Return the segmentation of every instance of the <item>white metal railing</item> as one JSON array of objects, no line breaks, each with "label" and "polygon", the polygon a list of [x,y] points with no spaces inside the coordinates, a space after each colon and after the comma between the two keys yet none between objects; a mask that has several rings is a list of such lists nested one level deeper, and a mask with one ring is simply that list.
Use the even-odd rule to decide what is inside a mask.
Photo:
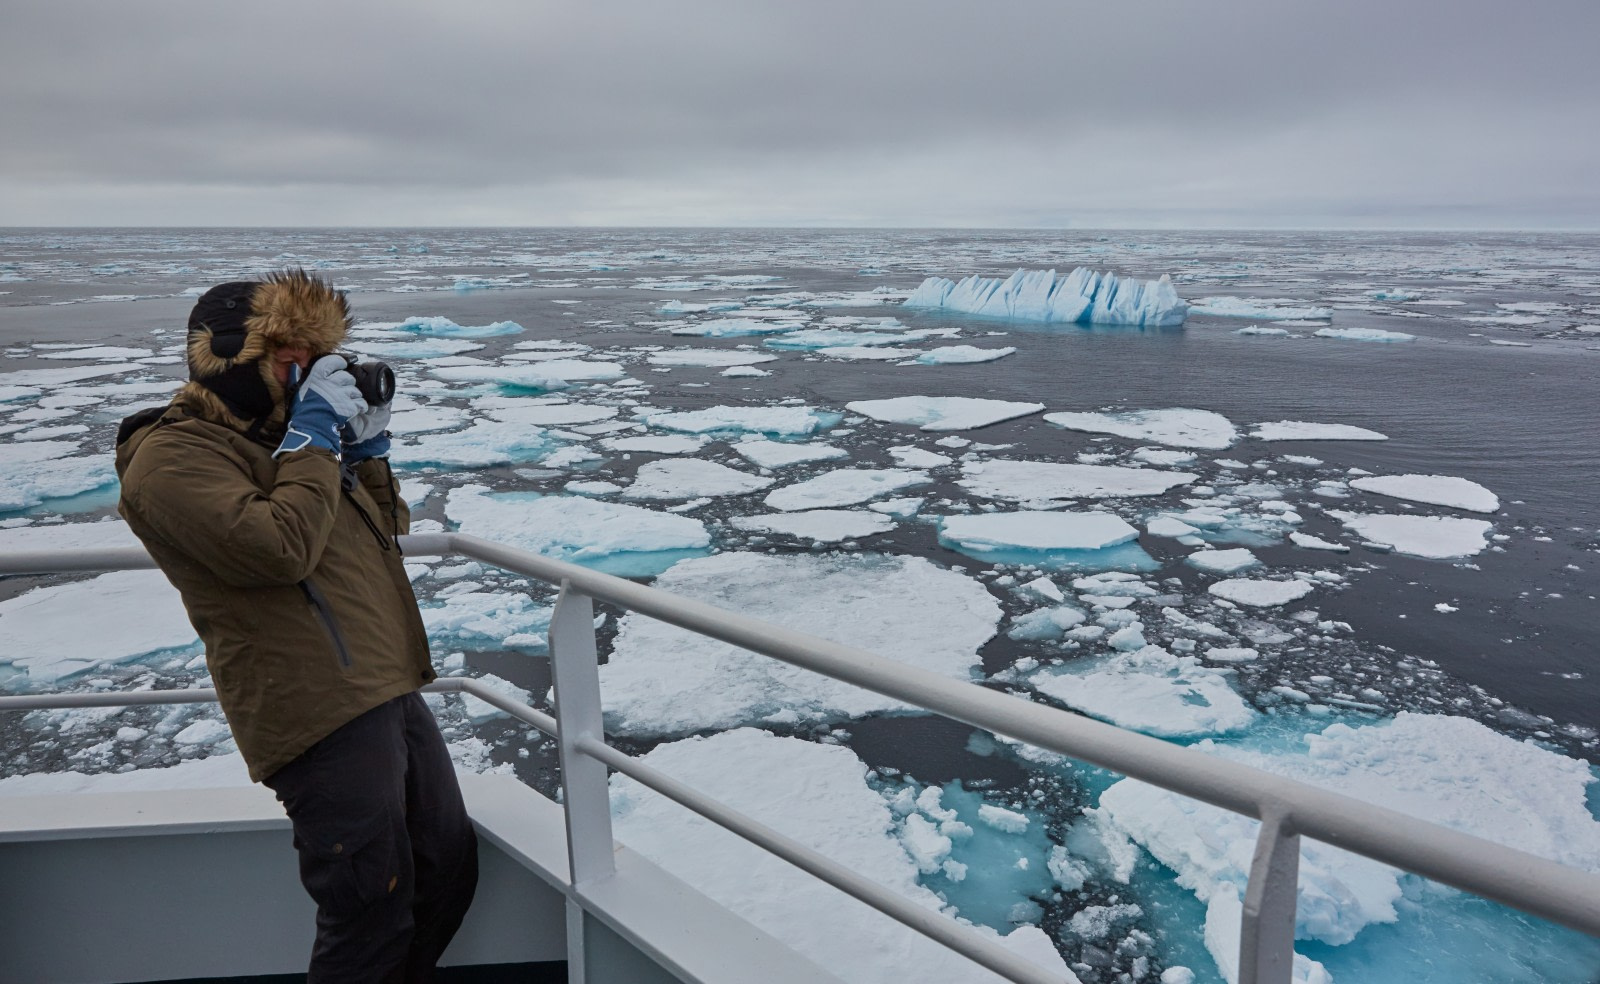
[{"label": "white metal railing", "polygon": [[[461,554],[561,587],[549,634],[558,716],[552,717],[464,678],[443,678],[425,689],[471,693],[558,739],[571,874],[569,914],[581,913],[585,887],[614,873],[607,769],[619,771],[1014,982],[1044,984],[1056,981],[1048,972],[952,920],[929,911],[604,743],[592,598],[849,683],[1001,735],[1099,766],[1262,821],[1245,895],[1240,948],[1240,984],[1287,984],[1291,980],[1300,839],[1303,835],[1462,889],[1595,936],[1600,936],[1600,877],[1378,806],[1058,709],[1050,708],[582,567],[462,534],[443,533],[403,536],[400,543],[409,555]],[[139,548],[0,554],[0,575],[154,567],[153,561]],[[213,690],[0,696],[0,709],[196,702],[216,699]],[[569,975],[582,981],[581,919],[569,917]]]}]

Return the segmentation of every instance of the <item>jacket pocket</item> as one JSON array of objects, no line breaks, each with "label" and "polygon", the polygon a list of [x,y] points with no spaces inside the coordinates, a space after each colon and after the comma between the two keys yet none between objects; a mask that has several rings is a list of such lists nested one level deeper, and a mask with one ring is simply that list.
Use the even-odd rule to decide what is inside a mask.
[{"label": "jacket pocket", "polygon": [[336,619],[320,590],[308,579],[300,580],[299,585],[309,604],[327,633],[334,648],[342,669],[349,671],[353,665],[350,653]]}]

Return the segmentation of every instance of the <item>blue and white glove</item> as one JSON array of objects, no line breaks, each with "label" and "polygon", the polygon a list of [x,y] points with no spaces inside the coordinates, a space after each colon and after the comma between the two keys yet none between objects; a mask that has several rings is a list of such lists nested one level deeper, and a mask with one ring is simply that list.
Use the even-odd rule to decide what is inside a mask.
[{"label": "blue and white glove", "polygon": [[371,458],[388,455],[391,442],[387,430],[391,417],[390,403],[376,405],[368,404],[365,410],[348,421],[341,430],[344,459],[353,464]]},{"label": "blue and white glove", "polygon": [[353,377],[346,369],[347,361],[338,355],[329,355],[316,360],[302,382],[298,365],[291,368],[290,386],[295,395],[291,404],[287,433],[273,457],[313,447],[324,448],[339,457],[342,446],[341,429],[344,423],[364,410],[366,405]]}]

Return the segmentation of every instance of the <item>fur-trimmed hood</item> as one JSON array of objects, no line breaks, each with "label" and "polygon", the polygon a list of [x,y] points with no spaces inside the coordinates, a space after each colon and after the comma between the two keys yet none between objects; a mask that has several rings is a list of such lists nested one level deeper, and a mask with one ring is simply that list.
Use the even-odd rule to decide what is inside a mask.
[{"label": "fur-trimmed hood", "polygon": [[177,401],[196,416],[264,436],[283,431],[286,392],[273,373],[272,356],[281,348],[307,349],[313,358],[334,351],[343,341],[354,320],[345,296],[324,280],[299,268],[270,273],[259,281],[229,282],[212,288],[199,298],[189,318],[187,356],[191,381],[181,390]]}]

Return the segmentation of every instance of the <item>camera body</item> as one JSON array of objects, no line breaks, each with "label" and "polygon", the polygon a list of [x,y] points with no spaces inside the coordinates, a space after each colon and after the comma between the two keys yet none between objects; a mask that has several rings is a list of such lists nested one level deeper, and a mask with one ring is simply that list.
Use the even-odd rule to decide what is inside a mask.
[{"label": "camera body", "polygon": [[339,353],[348,362],[347,370],[353,378],[363,397],[369,405],[376,406],[387,404],[392,401],[396,386],[396,378],[392,368],[382,361],[357,362],[358,356],[353,353]]}]

